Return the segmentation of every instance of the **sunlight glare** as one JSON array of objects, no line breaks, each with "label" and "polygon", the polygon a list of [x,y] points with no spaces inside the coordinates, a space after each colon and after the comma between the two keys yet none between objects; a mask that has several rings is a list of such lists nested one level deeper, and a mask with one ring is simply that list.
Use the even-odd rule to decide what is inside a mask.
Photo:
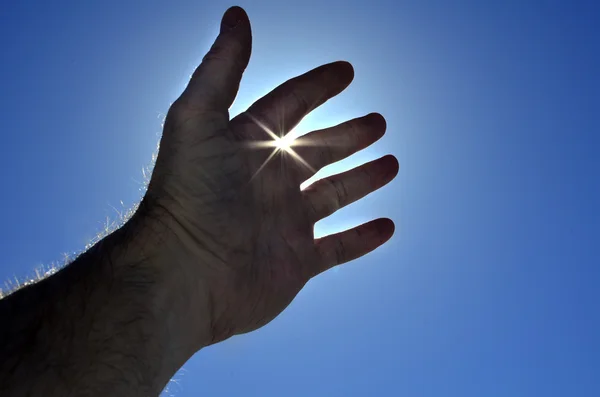
[{"label": "sunlight glare", "polygon": [[287,135],[281,138],[277,136],[274,140],[274,146],[279,150],[284,151],[289,153],[291,151],[291,147],[293,144],[293,138],[291,138],[290,134]]},{"label": "sunlight glare", "polygon": [[273,147],[274,149],[268,157],[254,174],[251,179],[251,180],[255,178],[275,155],[279,152],[282,152],[288,154],[300,164],[310,170],[311,172],[316,173],[316,171],[303,159],[299,156],[297,152],[293,150],[294,142],[293,134],[289,133],[282,138],[272,131],[263,123],[251,115],[249,115],[251,119],[273,139],[266,141],[255,141],[249,144],[249,147],[260,148],[269,147]]}]

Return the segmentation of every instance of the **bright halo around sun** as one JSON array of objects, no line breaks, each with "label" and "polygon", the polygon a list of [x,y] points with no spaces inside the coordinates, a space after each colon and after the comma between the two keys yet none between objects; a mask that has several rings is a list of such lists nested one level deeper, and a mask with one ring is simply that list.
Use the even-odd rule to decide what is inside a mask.
[{"label": "bright halo around sun", "polygon": [[315,173],[317,172],[292,148],[295,144],[292,134],[288,134],[282,137],[279,136],[257,119],[250,115],[250,118],[268,134],[271,139],[264,141],[254,141],[248,146],[256,148],[261,148],[270,147],[274,149],[259,168],[254,174],[251,179],[254,179],[260,172],[278,152],[289,154],[296,162]]},{"label": "bright halo around sun", "polygon": [[290,153],[293,142],[293,138],[289,138],[288,136],[285,136],[281,138],[277,136],[274,140],[274,146],[279,150]]}]

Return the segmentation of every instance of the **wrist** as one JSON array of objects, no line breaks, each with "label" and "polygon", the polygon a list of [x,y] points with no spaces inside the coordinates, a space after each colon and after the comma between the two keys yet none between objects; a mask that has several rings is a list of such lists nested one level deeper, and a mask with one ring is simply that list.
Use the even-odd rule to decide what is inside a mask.
[{"label": "wrist", "polygon": [[156,328],[169,360],[178,368],[195,353],[202,348],[211,344],[209,300],[204,282],[186,272],[186,251],[175,232],[176,228],[171,217],[160,208],[143,201],[135,214],[123,227],[123,234],[117,238],[124,242],[127,252],[123,255],[128,259],[122,263],[139,263],[139,274],[135,265],[132,271],[132,278],[150,276],[149,284],[151,289],[147,303],[148,309],[152,316],[152,327]]}]

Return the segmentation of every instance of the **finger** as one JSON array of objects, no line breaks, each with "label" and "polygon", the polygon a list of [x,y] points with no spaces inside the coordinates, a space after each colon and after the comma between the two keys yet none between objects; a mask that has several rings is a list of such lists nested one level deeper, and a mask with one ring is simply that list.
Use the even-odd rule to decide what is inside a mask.
[{"label": "finger", "polygon": [[308,133],[292,142],[293,149],[303,161],[298,163],[300,178],[307,179],[320,169],[330,164],[343,159],[371,145],[384,135],[386,128],[386,122],[383,116],[377,113],[372,113],[366,116],[354,119],[333,127]]},{"label": "finger", "polygon": [[321,238],[315,241],[317,252],[320,254],[321,260],[320,266],[316,269],[315,275],[323,272],[333,267],[358,258],[372,251],[387,241],[392,237],[395,228],[394,224],[390,219],[380,218],[361,225],[346,231]]},{"label": "finger", "polygon": [[339,209],[354,202],[389,183],[397,175],[399,168],[398,162],[394,156],[388,155],[343,173],[328,177],[315,182],[302,192],[311,212],[311,221],[315,222],[332,214]]},{"label": "finger", "polygon": [[223,16],[221,23],[220,33],[210,50],[203,58],[202,62],[193,74],[191,79],[180,99],[185,106],[193,110],[226,111],[231,105],[238,91],[243,72],[247,66],[250,58],[252,39],[250,24],[247,14],[242,8],[236,6],[228,9]]},{"label": "finger", "polygon": [[256,102],[245,112],[235,118],[232,123],[247,125],[250,136],[256,139],[270,139],[272,134],[282,137],[300,122],[303,117],[328,100],[343,91],[350,83],[354,76],[353,67],[347,62],[340,61],[321,66],[293,79],[287,81]]}]

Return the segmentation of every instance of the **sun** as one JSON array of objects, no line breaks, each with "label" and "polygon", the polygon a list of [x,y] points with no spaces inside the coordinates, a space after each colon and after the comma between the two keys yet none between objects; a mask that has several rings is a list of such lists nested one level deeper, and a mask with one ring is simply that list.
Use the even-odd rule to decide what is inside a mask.
[{"label": "sun", "polygon": [[285,136],[280,138],[281,137],[276,137],[273,142],[275,149],[289,153],[290,153],[293,142],[293,138],[288,138],[288,135]]},{"label": "sun", "polygon": [[249,147],[254,148],[274,148],[270,155],[265,160],[252,177],[251,180],[255,178],[273,158],[279,152],[287,154],[295,161],[315,174],[317,171],[312,168],[292,147],[296,146],[297,142],[291,133],[281,136],[270,130],[267,126],[251,115],[249,115],[252,120],[268,134],[271,139],[264,141],[254,141],[248,144]]}]

